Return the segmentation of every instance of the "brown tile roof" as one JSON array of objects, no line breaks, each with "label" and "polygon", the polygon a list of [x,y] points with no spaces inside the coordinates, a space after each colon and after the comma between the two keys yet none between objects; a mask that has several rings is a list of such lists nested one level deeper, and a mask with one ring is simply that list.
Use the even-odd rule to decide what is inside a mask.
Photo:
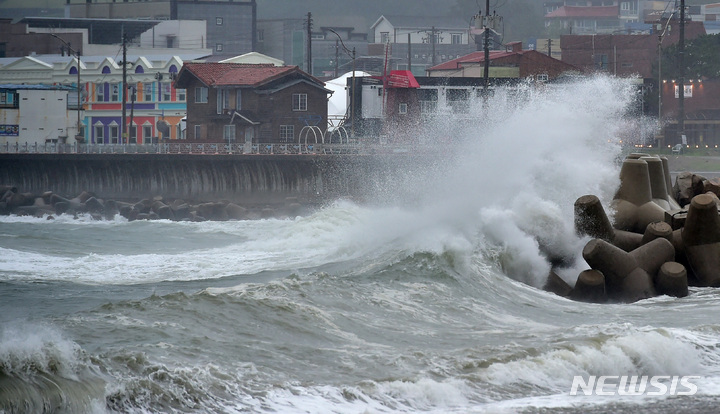
[{"label": "brown tile roof", "polygon": [[185,63],[182,68],[188,71],[205,84],[209,86],[258,86],[293,72],[301,72],[297,66],[275,66],[271,64],[245,64],[223,63]]},{"label": "brown tile roof", "polygon": [[[464,56],[440,64],[430,68],[429,70],[453,70],[458,69],[464,65],[469,64],[484,63],[484,51],[476,51]],[[490,61],[516,54],[523,54],[523,51],[519,52],[495,51],[490,51],[489,55]]]}]

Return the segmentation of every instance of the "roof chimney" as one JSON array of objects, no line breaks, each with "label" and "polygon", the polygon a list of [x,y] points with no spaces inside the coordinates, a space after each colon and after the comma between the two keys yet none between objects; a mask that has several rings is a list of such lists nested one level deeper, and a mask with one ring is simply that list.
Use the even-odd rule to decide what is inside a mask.
[{"label": "roof chimney", "polygon": [[522,50],[522,42],[518,41],[514,41],[516,42],[510,42],[506,44],[506,51],[515,53],[517,52],[521,52]]}]

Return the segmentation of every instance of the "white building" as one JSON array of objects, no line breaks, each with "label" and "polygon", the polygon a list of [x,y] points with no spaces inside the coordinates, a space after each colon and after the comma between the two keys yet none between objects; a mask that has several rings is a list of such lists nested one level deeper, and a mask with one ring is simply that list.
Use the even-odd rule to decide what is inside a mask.
[{"label": "white building", "polygon": [[68,104],[68,95],[75,93],[73,88],[63,86],[43,85],[0,84],[0,145],[44,145],[45,143],[66,142],[67,137],[76,131],[78,108]]}]

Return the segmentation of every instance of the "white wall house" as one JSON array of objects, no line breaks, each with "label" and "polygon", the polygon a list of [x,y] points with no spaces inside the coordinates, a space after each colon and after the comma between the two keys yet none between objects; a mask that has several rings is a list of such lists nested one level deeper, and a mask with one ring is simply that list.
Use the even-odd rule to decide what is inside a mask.
[{"label": "white wall house", "polygon": [[61,86],[0,84],[0,145],[36,145],[43,145],[52,142],[63,142],[76,131],[77,117],[77,111],[68,107],[68,95],[76,92],[72,88]]},{"label": "white wall house", "polygon": [[436,45],[445,45],[454,44],[458,45],[474,43],[474,39],[470,38],[470,25],[462,19],[439,17],[431,17],[386,16],[382,15],[372,26],[369,38],[370,43],[408,43],[408,35],[410,44],[433,44],[433,38]]}]

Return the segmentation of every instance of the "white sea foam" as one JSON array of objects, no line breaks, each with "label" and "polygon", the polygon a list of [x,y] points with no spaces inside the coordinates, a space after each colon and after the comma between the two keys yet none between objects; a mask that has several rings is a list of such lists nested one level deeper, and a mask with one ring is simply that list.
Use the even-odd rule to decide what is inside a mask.
[{"label": "white sea foam", "polygon": [[80,363],[79,357],[80,347],[74,342],[64,337],[58,330],[45,325],[30,323],[18,324],[3,327],[0,331],[0,372],[9,375],[31,377],[45,373],[57,374],[74,380]]},{"label": "white sea foam", "polygon": [[479,373],[483,380],[498,385],[519,384],[561,391],[569,391],[573,376],[580,375],[698,375],[714,374],[716,369],[707,364],[710,358],[717,358],[716,351],[699,350],[694,340],[698,337],[688,331],[664,329],[651,329],[647,330],[632,330],[624,334],[605,339],[592,340],[585,344],[577,344],[548,351],[536,356],[530,356],[507,362],[494,363]]}]

